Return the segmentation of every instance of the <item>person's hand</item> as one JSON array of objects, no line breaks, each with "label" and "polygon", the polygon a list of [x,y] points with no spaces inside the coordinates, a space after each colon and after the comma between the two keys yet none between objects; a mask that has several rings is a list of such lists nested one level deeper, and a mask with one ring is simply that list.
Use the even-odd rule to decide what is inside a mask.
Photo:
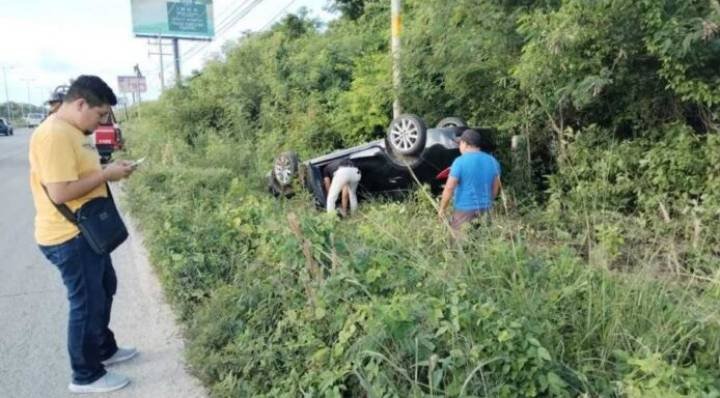
[{"label": "person's hand", "polygon": [[437,213],[438,218],[441,223],[447,223],[447,218],[444,211],[445,210],[439,209]]},{"label": "person's hand", "polygon": [[106,181],[117,181],[127,177],[131,174],[134,170],[130,161],[121,160],[110,164],[102,170],[103,175]]}]

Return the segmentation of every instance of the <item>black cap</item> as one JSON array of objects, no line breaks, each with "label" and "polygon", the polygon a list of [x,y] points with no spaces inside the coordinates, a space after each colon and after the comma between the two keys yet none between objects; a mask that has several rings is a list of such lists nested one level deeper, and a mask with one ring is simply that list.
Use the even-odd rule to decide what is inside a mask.
[{"label": "black cap", "polygon": [[49,104],[57,102],[62,102],[64,99],[67,90],[67,86],[59,86],[51,93],[50,98],[45,103]]},{"label": "black cap", "polygon": [[458,141],[463,141],[469,145],[475,147],[479,148],[483,147],[484,142],[483,138],[479,132],[475,130],[471,129],[465,129],[461,135],[458,139]]}]

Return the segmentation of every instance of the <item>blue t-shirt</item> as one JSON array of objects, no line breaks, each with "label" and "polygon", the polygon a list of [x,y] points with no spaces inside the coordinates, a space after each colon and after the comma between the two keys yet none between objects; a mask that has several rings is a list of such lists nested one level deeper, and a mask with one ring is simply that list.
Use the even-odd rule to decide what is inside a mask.
[{"label": "blue t-shirt", "polygon": [[454,210],[465,211],[484,210],[492,207],[492,188],[495,177],[500,175],[500,165],[494,157],[484,152],[471,152],[466,153],[455,159],[451,167],[450,176],[458,179],[458,184],[454,193]]}]

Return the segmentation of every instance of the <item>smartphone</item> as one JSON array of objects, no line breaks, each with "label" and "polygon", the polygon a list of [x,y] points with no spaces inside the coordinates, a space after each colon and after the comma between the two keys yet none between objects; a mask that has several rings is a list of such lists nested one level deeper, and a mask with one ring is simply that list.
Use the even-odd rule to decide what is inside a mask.
[{"label": "smartphone", "polygon": [[131,167],[136,168],[145,161],[145,157],[143,157],[131,163]]}]

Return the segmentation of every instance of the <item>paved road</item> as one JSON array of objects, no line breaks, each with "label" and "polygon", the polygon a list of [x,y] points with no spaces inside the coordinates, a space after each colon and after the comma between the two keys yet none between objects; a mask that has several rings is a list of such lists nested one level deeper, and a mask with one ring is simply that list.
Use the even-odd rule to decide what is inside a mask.
[{"label": "paved road", "polygon": [[[42,257],[33,240],[33,208],[28,183],[27,150],[30,134],[28,129],[16,129],[15,136],[0,136],[0,398],[49,398],[74,396],[66,391],[70,373],[66,350],[67,303],[59,272]],[[199,398],[208,396],[197,380],[187,374],[182,356],[183,343],[171,312],[164,300],[157,280],[151,270],[141,240],[129,221],[132,237],[112,255],[119,281],[118,292],[115,298],[111,326],[121,344],[137,346],[141,353],[138,357],[127,363],[117,365],[113,370],[131,376],[132,384],[125,389],[109,395],[114,398]]]}]

